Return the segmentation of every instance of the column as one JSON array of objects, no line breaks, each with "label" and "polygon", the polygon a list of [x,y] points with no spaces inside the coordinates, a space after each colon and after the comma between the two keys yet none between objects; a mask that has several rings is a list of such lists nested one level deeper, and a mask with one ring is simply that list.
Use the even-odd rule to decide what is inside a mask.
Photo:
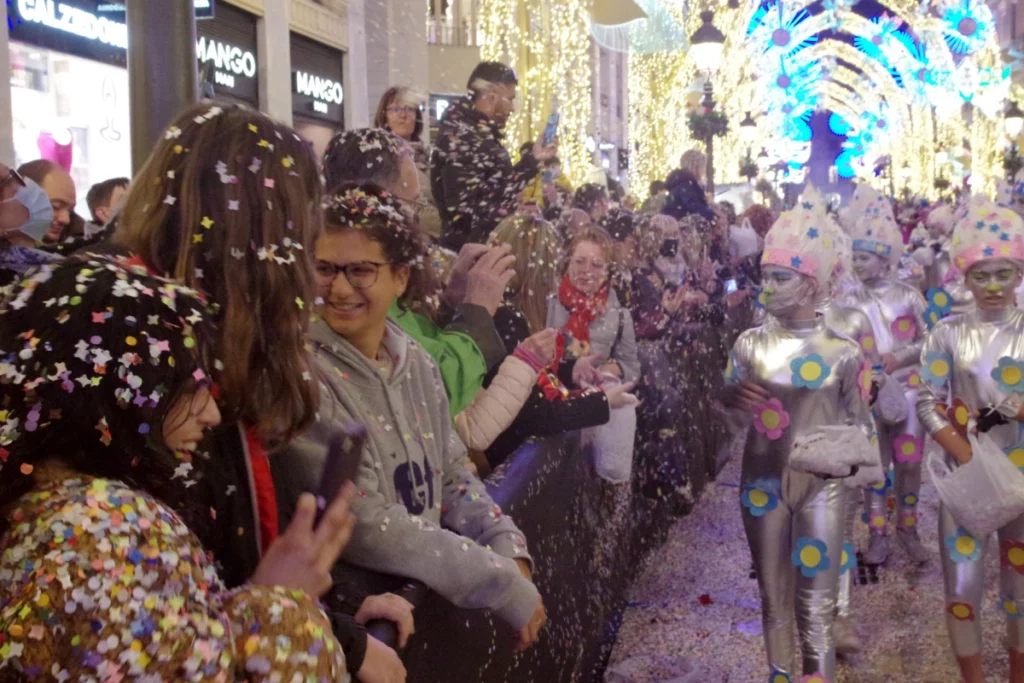
[{"label": "column", "polygon": [[[348,0],[348,44],[347,63],[344,70],[345,112],[345,120],[346,128],[351,129],[370,126],[372,116],[368,90],[369,61],[366,22],[366,5],[364,0]],[[376,107],[376,99],[371,106]]]},{"label": "column", "polygon": [[260,110],[270,117],[287,125],[292,125],[292,79],[290,55],[290,35],[289,0],[264,0],[264,15],[258,20],[257,33],[259,60],[259,88]]},{"label": "column", "polygon": [[[0,161],[13,167],[15,163],[15,154],[13,138],[13,119],[10,83],[10,73],[9,36],[6,29],[0,42],[0,73],[6,74],[7,87],[0,88]],[[7,23],[7,7],[5,2],[2,7],[2,17],[5,27]]]},{"label": "column", "polygon": [[[133,174],[141,168],[159,137],[167,127],[182,110],[196,101],[198,86],[195,25],[193,0],[127,0],[127,23],[129,36],[128,63]],[[6,49],[4,59],[8,59]]]}]

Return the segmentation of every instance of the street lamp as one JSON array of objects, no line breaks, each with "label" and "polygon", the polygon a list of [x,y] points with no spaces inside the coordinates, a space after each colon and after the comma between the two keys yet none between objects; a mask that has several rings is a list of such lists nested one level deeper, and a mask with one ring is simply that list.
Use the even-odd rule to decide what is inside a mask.
[{"label": "street lamp", "polygon": [[744,170],[743,174],[750,182],[756,175],[756,171],[757,167],[752,157],[752,145],[757,135],[757,126],[749,111],[739,125],[739,131],[741,140],[746,144],[746,155],[742,165]]},{"label": "street lamp", "polygon": [[[714,12],[709,10],[703,10],[701,14],[702,25],[694,32],[690,39],[690,53],[698,71],[706,73],[706,79],[704,87],[704,98],[702,104],[709,113],[713,110],[715,103],[713,97],[713,88],[711,80],[714,73],[719,68],[723,56],[725,35],[713,25]],[[714,182],[713,135],[708,134],[705,140],[707,155],[707,192],[714,198]]]}]

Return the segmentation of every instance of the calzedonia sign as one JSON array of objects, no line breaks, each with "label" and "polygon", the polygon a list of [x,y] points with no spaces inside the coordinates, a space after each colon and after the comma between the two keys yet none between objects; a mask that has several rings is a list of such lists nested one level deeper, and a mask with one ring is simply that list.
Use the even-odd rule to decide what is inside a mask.
[{"label": "calzedonia sign", "polygon": [[[127,26],[124,22],[124,3],[89,0],[17,0],[12,8],[10,39],[126,67],[128,38]],[[258,94],[255,19],[246,13],[222,6],[220,16],[197,24],[196,52],[200,66],[207,65],[209,79],[214,85],[215,89],[255,103]],[[211,17],[214,10],[214,0],[194,0],[198,17],[204,15]]]}]

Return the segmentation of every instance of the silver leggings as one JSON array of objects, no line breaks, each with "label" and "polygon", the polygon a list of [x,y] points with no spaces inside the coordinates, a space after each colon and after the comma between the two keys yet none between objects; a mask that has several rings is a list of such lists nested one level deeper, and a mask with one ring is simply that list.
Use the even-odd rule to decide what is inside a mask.
[{"label": "silver leggings", "polygon": [[795,676],[794,612],[803,652],[802,674],[820,673],[830,680],[835,679],[835,656],[833,630],[843,545],[845,510],[845,490],[840,480],[824,480],[810,475],[788,472],[782,476],[782,497],[777,507],[758,516],[743,508],[743,522],[757,574],[762,604],[763,629],[769,663],[773,672]]},{"label": "silver leggings", "polygon": [[846,513],[844,521],[843,554],[843,560],[839,582],[836,616],[845,618],[851,615],[852,586],[854,581],[854,573],[856,566],[856,557],[854,539],[854,529],[855,521],[860,512],[860,501],[853,491],[847,490],[845,507]]},{"label": "silver leggings", "polygon": [[[958,525],[944,506],[940,506],[939,534],[946,602],[946,622],[953,650],[957,658],[980,654],[982,646],[981,612],[985,590],[985,558],[990,538],[976,538]],[[1008,647],[1018,652],[1024,652],[1024,563],[1024,514],[997,531],[1001,559],[999,595],[999,609],[1006,617]]]},{"label": "silver leggings", "polygon": [[[883,470],[888,474],[892,467],[895,490],[898,529],[915,529],[918,521],[917,512],[922,476],[922,463],[924,455],[924,430],[916,415],[916,389],[904,391],[908,409],[908,419],[896,425],[887,425],[878,420],[880,454]],[[885,534],[888,520],[888,507],[889,479],[885,486],[866,489],[864,496],[864,518],[872,534]],[[916,456],[904,455],[896,451],[907,441],[906,437],[912,438],[916,446]]]}]

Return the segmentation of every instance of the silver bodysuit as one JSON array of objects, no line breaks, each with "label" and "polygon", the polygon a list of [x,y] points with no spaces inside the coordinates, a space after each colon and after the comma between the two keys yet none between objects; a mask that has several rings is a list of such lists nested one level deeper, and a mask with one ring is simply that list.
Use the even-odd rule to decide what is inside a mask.
[{"label": "silver bodysuit", "polygon": [[[824,316],[826,326],[858,343],[868,363],[873,367],[880,362],[876,349],[873,344],[869,344],[872,348],[865,349],[863,343],[873,338],[873,329],[870,321],[864,313],[857,309],[839,304],[831,300],[827,300],[816,309]],[[842,570],[837,601],[837,616],[848,618],[851,614],[851,602],[855,563],[854,529],[855,521],[860,511],[860,502],[857,497],[848,492],[845,506],[846,512],[844,523],[844,552],[849,559]]]},{"label": "silver bodysuit", "polygon": [[766,647],[772,672],[796,676],[794,644],[792,638],[794,614],[802,645],[804,674],[820,673],[834,681],[835,657],[832,628],[843,555],[844,489],[842,481],[792,471],[788,464],[793,441],[823,425],[857,425],[870,434],[872,420],[857,383],[865,358],[855,342],[827,328],[823,315],[809,321],[787,322],[774,319],[741,335],[732,350],[726,379],[731,382],[748,381],[765,388],[773,398],[756,411],[745,442],[742,475],[741,513],[759,581]]},{"label": "silver bodysuit", "polygon": [[[951,404],[953,398],[960,398],[974,411],[987,406],[1019,405],[1019,394],[1024,393],[1024,312],[1014,308],[995,313],[976,309],[941,321],[930,334],[923,348],[921,359],[922,387],[917,400],[917,414],[931,435],[950,425],[949,420],[936,409],[938,403]],[[943,507],[940,511],[940,547],[945,585],[947,625],[955,655],[968,658],[981,652],[981,612],[985,589],[985,553],[990,539],[976,538],[959,526]],[[1024,611],[1024,564],[1015,564],[1010,560],[1021,554],[1010,550],[1024,549],[1024,517],[1020,517],[998,530],[1001,557],[999,607],[1007,617],[1007,631],[1010,648],[1024,653],[1024,631],[1020,618]],[[1019,466],[1024,467],[1024,430],[1017,421],[991,428],[988,434]],[[947,454],[947,463],[955,466],[955,460]]]},{"label": "silver bodysuit", "polygon": [[[891,353],[896,357],[898,369],[891,375],[903,384],[908,410],[908,419],[893,426],[878,422],[880,454],[884,472],[894,469],[900,529],[916,534],[917,509],[921,480],[921,463],[924,449],[923,428],[917,419],[914,407],[920,378],[916,371],[927,328],[923,315],[928,304],[921,293],[909,285],[884,278],[867,283],[847,293],[840,302],[863,311],[870,320],[874,331],[874,346],[880,356]],[[887,484],[867,489],[865,493],[865,516],[872,533],[885,535],[888,522],[887,496],[889,488]]]}]

